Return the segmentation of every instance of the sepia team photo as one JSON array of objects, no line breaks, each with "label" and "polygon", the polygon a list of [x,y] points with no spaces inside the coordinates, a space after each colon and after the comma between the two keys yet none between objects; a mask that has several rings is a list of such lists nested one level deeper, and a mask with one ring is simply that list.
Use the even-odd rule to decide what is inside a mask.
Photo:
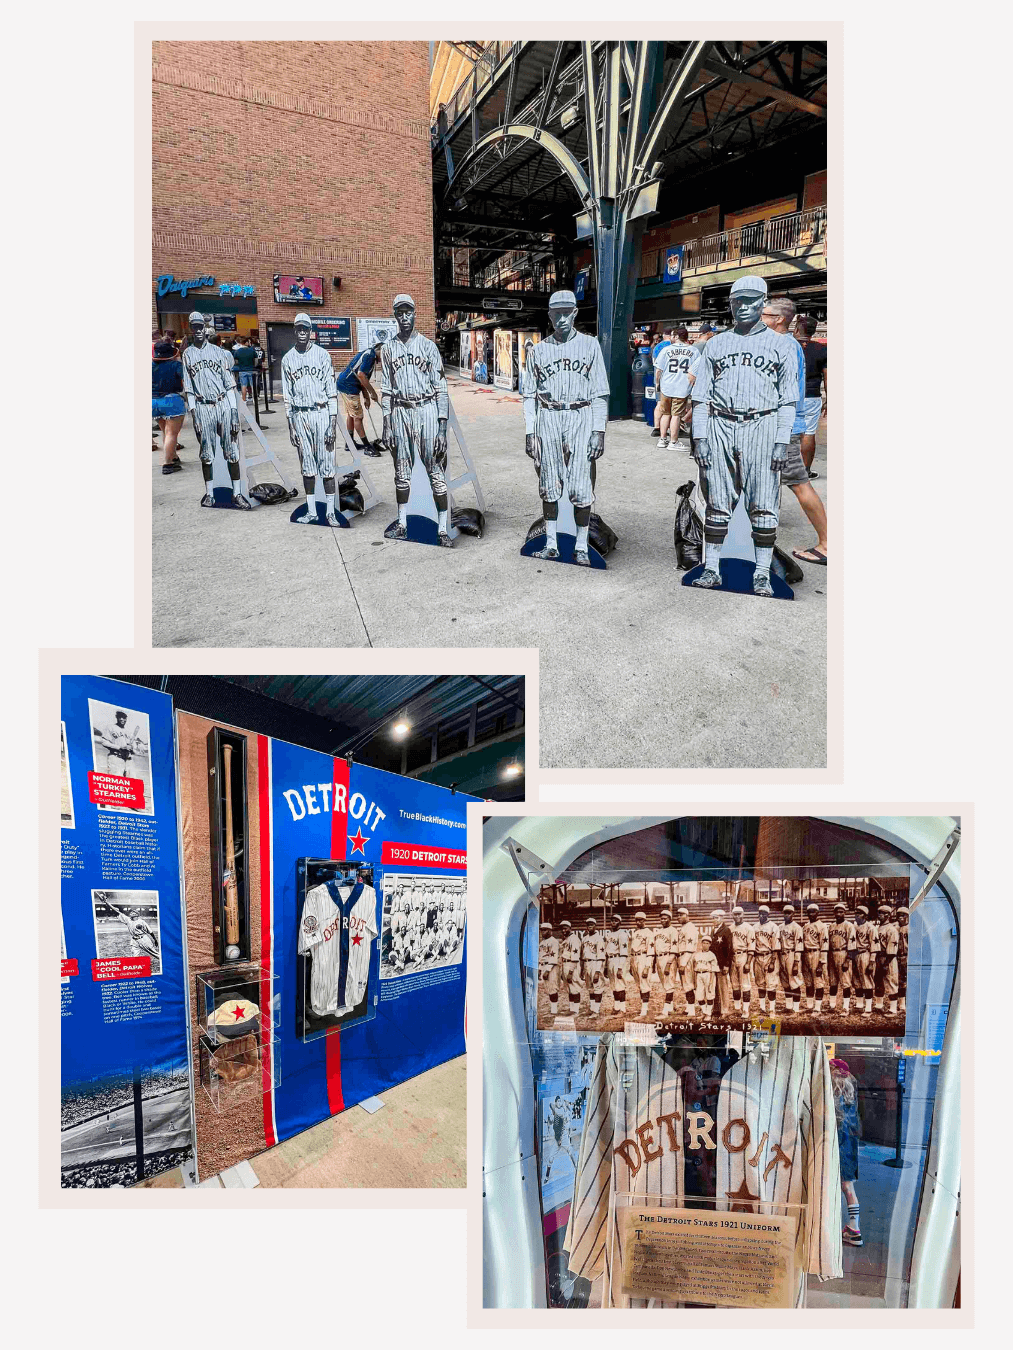
[{"label": "sepia team photo", "polygon": [[584,888],[588,901],[574,903],[573,888],[545,887],[541,895],[538,970],[538,1025],[541,1030],[618,1031],[628,1023],[653,1024],[668,1030],[717,1031],[743,1028],[759,1018],[778,1019],[783,1033],[904,1035],[909,921],[907,877],[894,878],[817,878],[794,887],[774,884],[735,895],[725,883],[710,883],[721,903],[703,893],[709,883],[646,883]]}]

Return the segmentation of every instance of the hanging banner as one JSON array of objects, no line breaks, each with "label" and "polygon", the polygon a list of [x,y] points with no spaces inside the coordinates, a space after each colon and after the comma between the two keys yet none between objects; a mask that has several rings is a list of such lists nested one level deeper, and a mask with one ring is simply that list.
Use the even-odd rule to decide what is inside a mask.
[{"label": "hanging banner", "polygon": [[[258,781],[261,837],[269,820],[270,866],[261,867],[261,965],[269,966],[280,993],[279,1044],[282,1073],[265,1100],[265,1139],[268,1144],[288,1137],[329,1116],[464,1052],[466,972],[465,895],[466,807],[473,797],[261,736]],[[368,964],[361,967],[360,980],[375,1013],[347,1027],[308,1039],[296,995],[306,978],[301,962],[330,959],[327,943],[315,943],[319,913],[301,914],[300,863],[307,859],[336,861],[342,874],[353,864],[375,910],[358,930],[369,945]],[[357,965],[362,957],[341,952],[319,968],[340,980],[346,959]],[[362,894],[337,884],[331,894],[361,907]],[[335,937],[347,928],[336,910]]]},{"label": "hanging banner", "polygon": [[62,912],[61,985],[62,1041],[61,1180],[64,1187],[126,1186],[182,1163],[192,1147],[188,1067],[172,707],[169,696],[116,681],[90,676],[68,676],[61,683],[61,908]]},{"label": "hanging banner", "polygon": [[683,256],[684,245],[670,246],[666,251],[663,279],[664,284],[672,284],[681,282],[682,278]]}]

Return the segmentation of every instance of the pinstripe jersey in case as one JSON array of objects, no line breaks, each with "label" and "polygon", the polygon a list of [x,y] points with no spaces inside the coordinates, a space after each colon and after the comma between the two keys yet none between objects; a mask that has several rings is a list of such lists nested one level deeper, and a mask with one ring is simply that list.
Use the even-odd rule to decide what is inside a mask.
[{"label": "pinstripe jersey in case", "polygon": [[[588,450],[591,433],[606,430],[609,384],[598,339],[575,331],[568,341],[562,344],[551,335],[531,348],[526,358],[521,384],[527,434],[537,434],[540,442],[539,490],[542,501],[555,502],[561,499],[565,488],[574,506],[589,506],[595,501]],[[568,404],[587,401],[587,407],[562,410],[544,406],[547,401]]]},{"label": "pinstripe jersey in case", "polygon": [[[415,456],[418,452],[429,477],[434,497],[445,497],[447,492],[444,469],[434,461],[434,443],[438,430],[438,421],[449,416],[449,402],[442,358],[436,344],[414,329],[407,343],[397,334],[384,343],[380,353],[381,376],[381,399],[384,418],[389,418],[395,446],[395,488],[405,491],[409,490]],[[417,406],[409,406],[400,400],[407,400]]]},{"label": "pinstripe jersey in case", "polygon": [[624,1045],[607,1036],[599,1044],[588,1099],[573,1201],[563,1244],[572,1273],[592,1280],[591,1304],[597,1306],[667,1306],[660,1302],[630,1299],[623,1295],[621,1234],[616,1221],[616,1195],[659,1196],[669,1207],[685,1204],[686,1150],[713,1147],[716,1164],[716,1208],[761,1213],[763,1201],[806,1205],[798,1224],[796,1306],[803,1296],[805,1272],[832,1279],[842,1275],[840,1160],[831,1078],[825,1047],[817,1037],[781,1037],[769,1056],[744,1057],[722,1077],[717,1102],[717,1120],[705,1111],[687,1112],[680,1069],[653,1047]]},{"label": "pinstripe jersey in case", "polygon": [[326,446],[325,439],[330,417],[337,415],[337,394],[335,373],[329,355],[315,343],[310,343],[302,354],[294,347],[285,352],[281,362],[282,385],[286,412],[299,446],[302,476],[332,478],[335,473],[335,450]]},{"label": "pinstripe jersey in case", "polygon": [[[770,469],[774,444],[788,444],[798,399],[798,367],[791,336],[774,333],[761,322],[743,336],[732,330],[712,338],[703,349],[693,390],[693,437],[708,440],[712,452],[710,467],[700,470],[701,484],[707,503],[705,530],[707,541],[720,543],[727,533],[728,523],[740,495],[744,492],[756,542],[772,547],[777,525],[781,474]],[[768,414],[745,423],[727,419],[722,413],[744,414],[753,412]]]},{"label": "pinstripe jersey in case", "polygon": [[189,345],[182,353],[183,386],[188,409],[192,414],[200,446],[200,459],[207,464],[213,462],[215,447],[220,448],[226,460],[235,463],[239,457],[238,441],[231,440],[229,428],[233,419],[239,417],[232,356],[219,347],[207,342],[203,346]]},{"label": "pinstripe jersey in case", "polygon": [[361,883],[345,888],[324,883],[313,888],[306,895],[299,927],[298,952],[311,956],[310,1002],[313,1012],[319,1016],[333,1015],[352,1010],[361,1000],[367,987],[372,941],[377,934],[375,918],[376,896],[373,887]]}]

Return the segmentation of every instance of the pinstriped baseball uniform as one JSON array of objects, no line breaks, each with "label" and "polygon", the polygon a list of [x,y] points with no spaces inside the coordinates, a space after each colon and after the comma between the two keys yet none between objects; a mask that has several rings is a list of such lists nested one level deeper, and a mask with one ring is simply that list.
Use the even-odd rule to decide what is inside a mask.
[{"label": "pinstriped baseball uniform", "polygon": [[694,1166],[697,1150],[714,1150],[716,1206],[724,1210],[752,1212],[755,1202],[807,1204],[798,1221],[796,1306],[801,1300],[806,1272],[833,1279],[842,1275],[840,1160],[831,1080],[825,1047],[816,1037],[781,1037],[770,1055],[739,1060],[723,1077],[718,1090],[716,1119],[707,1111],[687,1110],[681,1073],[673,1058],[653,1047],[623,1045],[608,1036],[599,1043],[588,1098],[573,1200],[563,1245],[571,1272],[592,1281],[591,1304],[632,1307],[665,1306],[662,1302],[627,1299],[622,1293],[622,1242],[616,1216],[617,1198],[627,1193],[662,1198],[667,1206],[681,1206],[686,1198],[686,1168],[694,1178],[704,1170]]},{"label": "pinstriped baseball uniform", "polygon": [[405,491],[409,490],[415,457],[417,452],[428,474],[434,497],[446,497],[445,466],[437,463],[433,454],[439,419],[449,417],[449,402],[442,358],[436,345],[416,329],[405,343],[398,334],[385,342],[380,353],[382,406],[384,418],[389,418],[395,445],[395,488]]},{"label": "pinstriped baseball uniform", "polygon": [[294,347],[285,353],[281,362],[282,385],[286,412],[300,449],[301,470],[304,477],[334,478],[335,472],[335,451],[325,443],[330,417],[337,414],[337,395],[335,375],[329,355],[315,343],[311,343],[302,354]]},{"label": "pinstriped baseball uniform", "polygon": [[359,882],[351,886],[329,883],[314,887],[306,895],[300,923],[298,953],[312,956],[310,1001],[313,1012],[319,1016],[339,1014],[353,1009],[362,999],[367,986],[372,939],[377,936],[375,917],[376,897],[372,887]]},{"label": "pinstriped baseball uniform", "polygon": [[[694,438],[707,440],[711,449],[710,467],[700,470],[701,487],[707,503],[704,538],[709,542],[721,543],[726,536],[732,512],[744,492],[756,545],[773,547],[778,520],[780,475],[769,468],[775,443],[788,445],[799,395],[797,360],[791,336],[776,334],[759,321],[749,333],[741,335],[732,330],[713,337],[703,348],[692,393]],[[757,412],[766,414],[745,422],[730,420],[730,416]]]},{"label": "pinstriped baseball uniform", "polygon": [[[604,362],[598,340],[575,331],[567,342],[559,343],[552,334],[528,352],[521,383],[527,434],[537,434],[540,444],[539,490],[542,501],[559,502],[565,490],[574,506],[590,506],[595,501],[588,449],[592,432],[606,430],[609,388]],[[585,406],[561,410],[545,406],[551,402],[567,404],[581,403]]]},{"label": "pinstriped baseball uniform", "polygon": [[803,927],[802,973],[807,995],[812,996],[814,984],[817,989],[822,991],[824,983],[823,974],[826,965],[827,941],[827,926],[823,921],[806,921]]},{"label": "pinstriped baseball uniform", "polygon": [[235,463],[239,457],[238,440],[232,441],[229,431],[232,421],[239,418],[232,357],[220,347],[206,342],[200,347],[193,344],[184,349],[181,359],[184,391],[188,409],[192,414],[200,446],[199,457],[205,463],[213,463],[215,448],[220,449],[226,460]]}]

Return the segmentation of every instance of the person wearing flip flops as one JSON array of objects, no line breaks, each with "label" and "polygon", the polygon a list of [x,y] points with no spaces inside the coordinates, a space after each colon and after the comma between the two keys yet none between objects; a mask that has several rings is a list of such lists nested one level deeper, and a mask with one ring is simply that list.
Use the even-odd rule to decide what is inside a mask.
[{"label": "person wearing flip flops", "polygon": [[[800,397],[791,431],[788,455],[785,466],[781,473],[781,484],[791,489],[818,536],[816,544],[808,548],[792,550],[793,556],[801,562],[827,567],[827,517],[823,502],[810,484],[810,475],[802,455],[801,446],[807,423],[803,408],[806,370],[803,349],[796,339],[792,338],[798,356]],[[774,332],[789,336],[789,326],[795,315],[795,304],[786,296],[767,301],[761,316],[764,324]]]},{"label": "person wearing flip flops", "polygon": [[858,1178],[858,1147],[861,1131],[857,1102],[858,1085],[845,1061],[836,1058],[829,1060],[838,1134],[841,1175],[841,1186],[847,1209],[847,1221],[842,1234],[843,1244],[859,1248],[864,1245],[860,1227],[860,1206],[855,1184]]}]

